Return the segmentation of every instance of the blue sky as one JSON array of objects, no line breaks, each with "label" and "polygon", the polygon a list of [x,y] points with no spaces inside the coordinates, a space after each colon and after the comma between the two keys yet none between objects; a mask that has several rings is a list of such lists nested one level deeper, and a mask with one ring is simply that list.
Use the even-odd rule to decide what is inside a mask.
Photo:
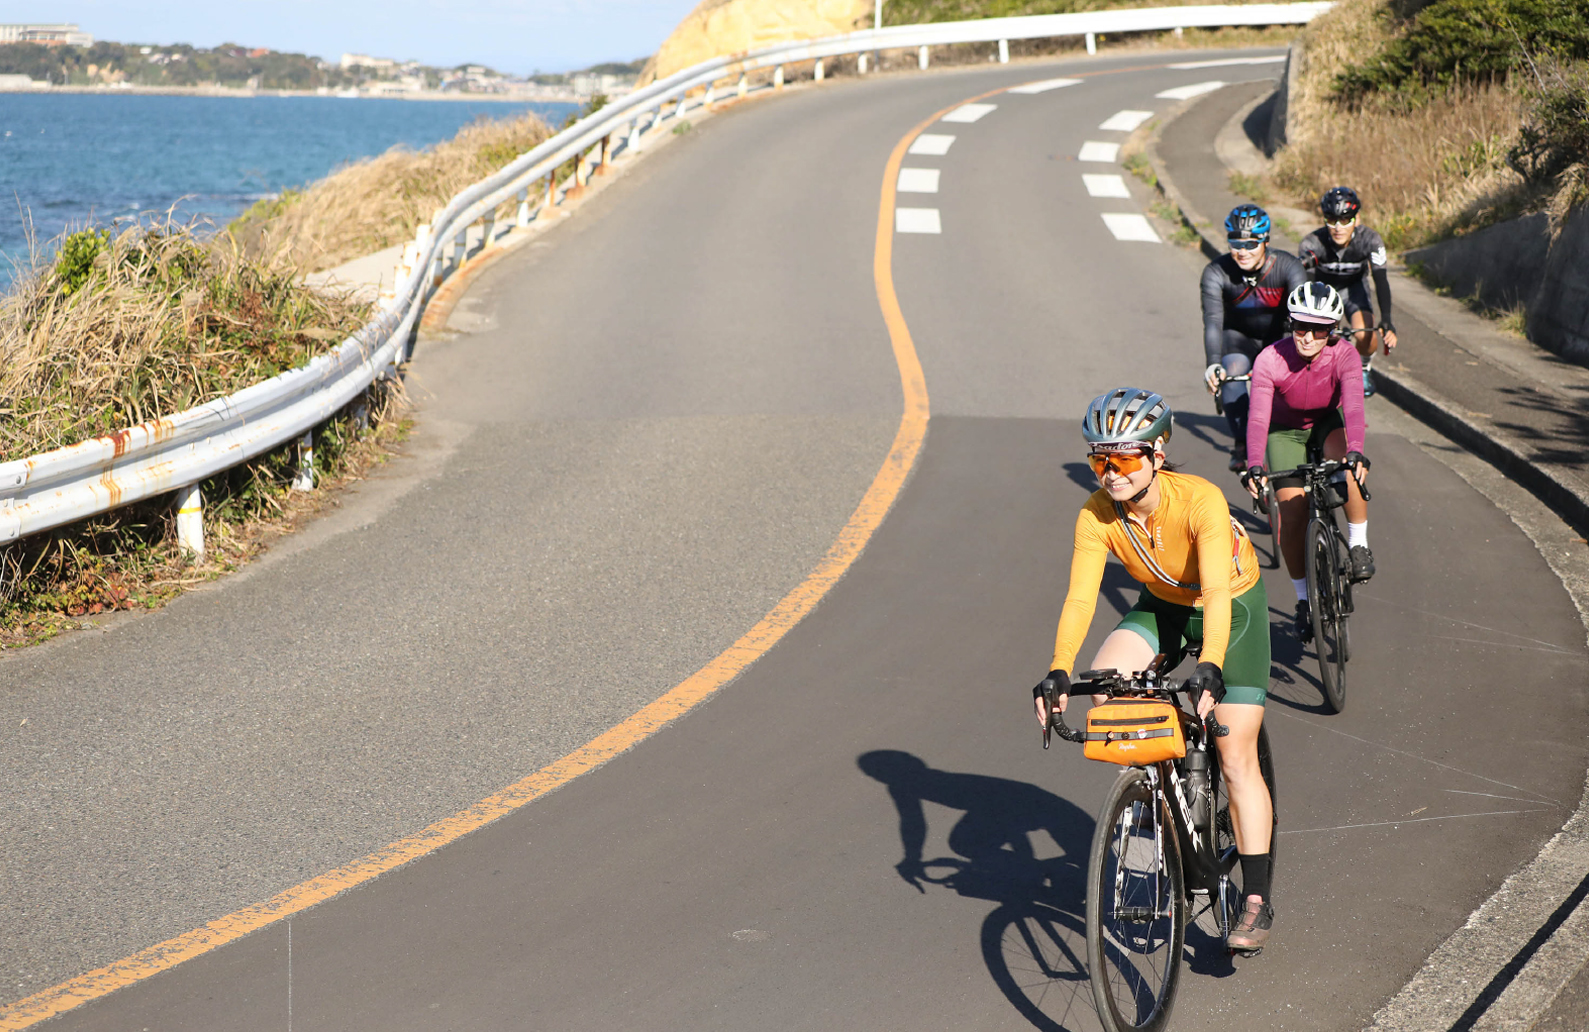
[{"label": "blue sky", "polygon": [[230,42],[312,54],[335,61],[346,50],[445,66],[478,61],[507,72],[564,71],[610,60],[630,60],[650,54],[695,4],[696,0],[0,0],[0,22],[75,22],[97,39],[144,43],[188,43],[205,47]]}]

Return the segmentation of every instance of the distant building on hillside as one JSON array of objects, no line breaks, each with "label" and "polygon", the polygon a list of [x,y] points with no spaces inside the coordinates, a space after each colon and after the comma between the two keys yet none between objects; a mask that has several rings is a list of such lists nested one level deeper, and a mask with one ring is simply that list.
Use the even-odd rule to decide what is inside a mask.
[{"label": "distant building on hillside", "polygon": [[389,72],[395,69],[399,63],[394,60],[353,53],[345,53],[341,56],[340,67],[345,71],[360,67],[375,71]]},{"label": "distant building on hillside", "polygon": [[87,47],[93,45],[94,39],[91,34],[81,32],[77,24],[0,24],[0,44],[28,42],[54,46],[67,45]]},{"label": "distant building on hillside", "polygon": [[634,87],[635,76],[621,76],[609,74],[576,73],[569,78],[575,94],[580,99],[588,99],[597,94],[604,94],[610,96],[620,95],[628,92]]}]

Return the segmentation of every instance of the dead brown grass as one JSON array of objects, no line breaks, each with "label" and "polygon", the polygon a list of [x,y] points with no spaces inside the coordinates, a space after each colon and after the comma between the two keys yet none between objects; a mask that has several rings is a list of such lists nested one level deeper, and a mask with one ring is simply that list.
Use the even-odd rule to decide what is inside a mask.
[{"label": "dead brown grass", "polygon": [[1516,84],[1472,86],[1452,90],[1423,105],[1372,101],[1353,111],[1329,99],[1336,76],[1345,68],[1369,59],[1390,39],[1386,15],[1392,0],[1342,0],[1298,35],[1298,76],[1289,101],[1288,146],[1279,153],[1269,178],[1272,188],[1298,206],[1311,209],[1325,190],[1340,183],[1353,186],[1365,200],[1365,219],[1379,229],[1393,250],[1413,247],[1509,217],[1539,200],[1505,161],[1528,108],[1525,96]]},{"label": "dead brown grass", "polygon": [[302,190],[287,191],[279,198],[259,203],[228,226],[228,232],[248,254],[294,265],[307,272],[325,269],[410,239],[417,228],[457,193],[499,169],[549,137],[552,131],[540,118],[528,113],[507,120],[481,119],[463,128],[454,138],[419,151],[397,146],[378,156],[353,163]]}]

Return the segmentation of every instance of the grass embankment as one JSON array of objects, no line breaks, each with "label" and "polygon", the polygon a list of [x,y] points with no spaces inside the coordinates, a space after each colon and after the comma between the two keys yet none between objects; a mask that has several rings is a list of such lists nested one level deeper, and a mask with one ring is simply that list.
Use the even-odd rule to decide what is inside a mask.
[{"label": "grass embankment", "polygon": [[1366,214],[1394,250],[1415,247],[1529,211],[1548,210],[1558,219],[1589,196],[1589,7],[1580,0],[1343,0],[1299,35],[1301,57],[1296,88],[1290,98],[1289,145],[1279,155],[1270,177],[1272,186],[1299,206],[1311,208],[1325,189],[1350,183],[1365,198]]},{"label": "grass embankment", "polygon": [[[292,264],[306,272],[319,271],[412,239],[417,228],[461,190],[494,172],[549,137],[552,131],[537,116],[527,113],[508,120],[478,120],[466,126],[452,139],[419,151],[397,146],[381,155],[352,163],[306,188],[284,191],[279,197],[258,202],[229,226],[227,230],[249,255]],[[498,212],[498,218],[510,217],[517,203],[509,201]]]},{"label": "grass embankment", "polygon": [[[403,240],[459,189],[498,169],[549,133],[537,118],[472,123],[450,141],[420,152],[398,149],[342,169],[323,181],[260,204],[221,234],[205,234],[165,218],[93,227],[64,236],[52,257],[21,270],[0,303],[0,457],[12,459],[64,447],[234,393],[333,349],[371,317],[371,305],[353,295],[309,288],[302,274]],[[328,502],[327,488],[359,476],[389,455],[389,446],[406,432],[400,388],[382,384],[315,431],[316,491],[291,491],[297,448],[289,445],[203,482],[206,557],[196,562],[177,546],[171,497],[123,507],[98,518],[18,541],[0,553],[0,648],[32,643],[74,626],[79,618],[109,611],[159,606],[188,585],[213,578],[247,560],[271,538]]]}]

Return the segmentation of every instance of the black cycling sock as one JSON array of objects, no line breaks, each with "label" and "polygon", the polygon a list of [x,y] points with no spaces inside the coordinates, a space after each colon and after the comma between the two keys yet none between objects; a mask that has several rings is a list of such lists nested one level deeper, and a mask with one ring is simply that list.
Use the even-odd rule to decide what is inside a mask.
[{"label": "black cycling sock", "polygon": [[1242,894],[1244,899],[1248,896],[1257,895],[1265,902],[1269,902],[1272,868],[1272,859],[1269,853],[1262,854],[1239,854],[1242,876]]}]

